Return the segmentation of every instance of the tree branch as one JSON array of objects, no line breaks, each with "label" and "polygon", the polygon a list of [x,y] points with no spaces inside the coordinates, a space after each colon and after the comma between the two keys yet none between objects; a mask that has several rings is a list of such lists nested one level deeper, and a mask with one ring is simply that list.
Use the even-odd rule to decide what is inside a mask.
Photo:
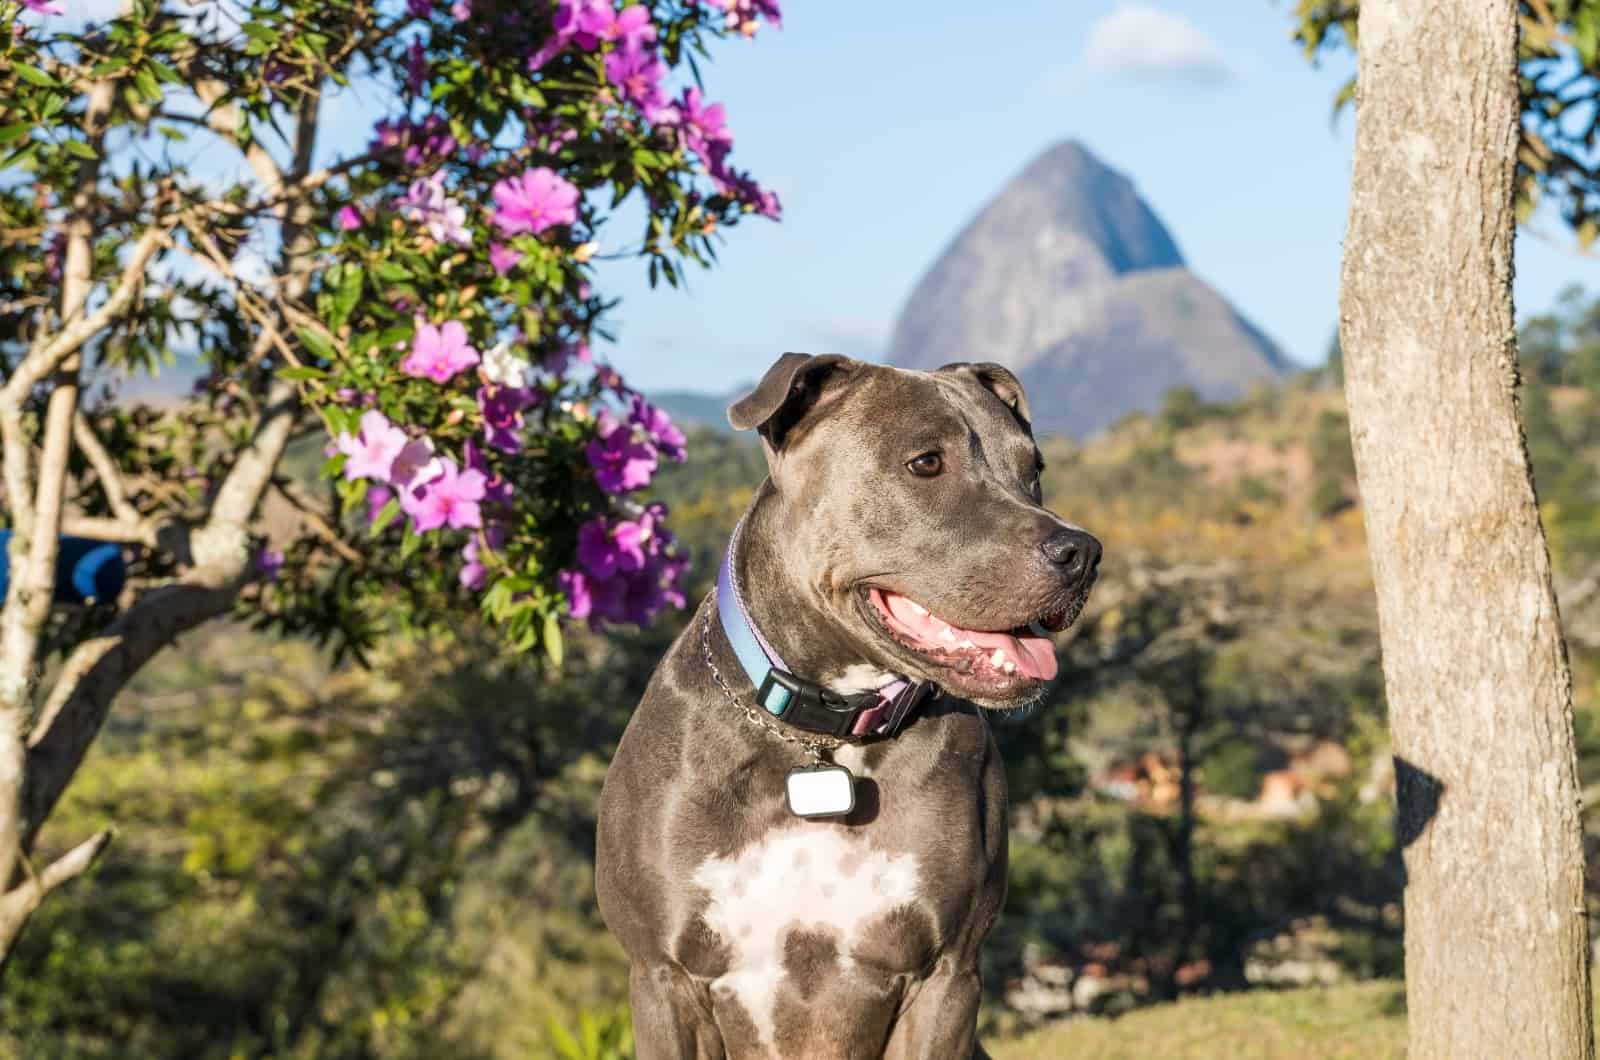
[{"label": "tree branch", "polygon": [[6,953],[28,918],[47,894],[88,870],[96,861],[114,836],[114,829],[107,828],[84,841],[46,867],[43,873],[34,876],[31,871],[18,886],[0,896],[0,953]]},{"label": "tree branch", "polygon": [[74,309],[64,316],[63,326],[47,340],[42,338],[27,355],[0,391],[0,408],[9,409],[18,408],[36,386],[57,369],[66,358],[80,349],[84,343],[121,317],[143,284],[149,260],[168,238],[168,229],[162,224],[153,223],[138,240],[107,300],[87,316],[82,314],[83,303],[87,301],[87,291]]},{"label": "tree branch", "polygon": [[128,499],[119,471],[85,415],[80,411],[73,419],[73,437],[77,446],[83,453],[95,472],[107,502],[117,520],[129,524],[141,524],[144,518]]},{"label": "tree branch", "polygon": [[97,636],[78,646],[65,662],[27,739],[27,780],[22,813],[24,849],[30,845],[67,786],[100,729],[115,697],[130,678],[152,657],[181,634],[229,611],[242,584],[237,572],[198,568],[179,582],[151,590]]}]

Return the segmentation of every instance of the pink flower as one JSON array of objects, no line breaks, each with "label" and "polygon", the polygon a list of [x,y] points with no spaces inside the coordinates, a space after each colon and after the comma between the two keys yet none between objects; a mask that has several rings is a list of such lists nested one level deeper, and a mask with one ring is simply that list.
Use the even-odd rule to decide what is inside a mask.
[{"label": "pink flower", "polygon": [[536,167],[516,177],[507,178],[497,183],[492,191],[496,206],[493,221],[506,236],[524,233],[536,235],[552,227],[573,223],[577,218],[578,189],[548,167]]},{"label": "pink flower", "polygon": [[59,16],[65,14],[65,7],[61,0],[22,0],[23,7],[38,14]]},{"label": "pink flower", "polygon": [[367,479],[388,482],[396,458],[408,442],[404,430],[391,424],[381,411],[373,409],[362,415],[358,434],[341,433],[335,440],[336,449],[347,456],[342,475],[348,480]]},{"label": "pink flower", "polygon": [[441,328],[431,324],[424,324],[418,329],[414,338],[411,352],[400,364],[401,370],[410,376],[430,379],[436,383],[444,384],[460,372],[478,363],[479,352],[469,344],[464,326],[458,321],[448,321]]},{"label": "pink flower", "polygon": [[346,203],[337,213],[337,223],[340,229],[347,232],[360,229],[364,223],[360,212],[352,205]]},{"label": "pink flower", "polygon": [[444,187],[444,172],[440,170],[425,178],[419,178],[410,185],[406,194],[400,199],[402,215],[411,221],[422,224],[433,238],[441,242],[467,245],[471,244],[471,235],[465,226],[467,217],[465,207],[446,195]]},{"label": "pink flower", "polygon": [[654,121],[668,113],[668,102],[660,83],[667,73],[665,65],[650,51],[640,48],[625,48],[606,54],[604,63],[607,79],[619,87],[624,97],[635,104],[647,120]]},{"label": "pink flower", "polygon": [[481,525],[480,503],[485,494],[485,476],[477,470],[460,471],[452,459],[440,459],[438,475],[425,483],[415,483],[401,492],[401,506],[411,518],[417,533],[427,532],[447,525],[455,529],[476,528]]},{"label": "pink flower", "polygon": [[580,10],[577,16],[578,42],[586,48],[593,49],[598,42],[612,42],[620,48],[637,50],[656,40],[657,33],[648,8],[642,4],[634,4],[617,11],[605,0],[598,3],[590,3]]},{"label": "pink flower", "polygon": [[706,105],[698,88],[691,86],[685,89],[683,100],[675,107],[683,141],[687,147],[701,156],[708,165],[717,164],[733,145],[733,136],[726,123],[724,106],[719,103]]},{"label": "pink flower", "polygon": [[491,242],[489,250],[489,259],[492,266],[498,274],[503,275],[516,265],[524,256],[521,252],[507,245]]}]

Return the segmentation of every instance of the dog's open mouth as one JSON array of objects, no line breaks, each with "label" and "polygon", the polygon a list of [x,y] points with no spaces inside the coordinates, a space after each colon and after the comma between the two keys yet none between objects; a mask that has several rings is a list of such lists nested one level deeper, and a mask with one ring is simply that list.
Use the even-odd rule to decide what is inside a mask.
[{"label": "dog's open mouth", "polygon": [[1067,608],[1042,617],[1030,624],[1003,631],[966,630],[942,619],[911,598],[873,586],[867,593],[880,622],[897,642],[940,667],[954,671],[979,684],[1003,687],[1051,680],[1057,673],[1056,649],[1046,633],[1064,629],[1072,617]]}]

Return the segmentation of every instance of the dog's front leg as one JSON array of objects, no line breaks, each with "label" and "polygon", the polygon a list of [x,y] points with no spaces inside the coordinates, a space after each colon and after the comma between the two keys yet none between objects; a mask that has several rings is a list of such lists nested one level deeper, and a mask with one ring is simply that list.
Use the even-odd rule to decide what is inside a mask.
[{"label": "dog's front leg", "polygon": [[630,969],[630,996],[636,1050],[639,1060],[725,1060],[726,1053],[703,989],[680,969],[669,966],[645,966],[636,963]]},{"label": "dog's front leg", "polygon": [[970,1057],[982,1060],[988,1056],[976,1042],[976,1026],[981,994],[981,980],[975,967],[954,967],[948,962],[918,986],[914,997],[895,1023],[883,1060],[947,1060]]}]

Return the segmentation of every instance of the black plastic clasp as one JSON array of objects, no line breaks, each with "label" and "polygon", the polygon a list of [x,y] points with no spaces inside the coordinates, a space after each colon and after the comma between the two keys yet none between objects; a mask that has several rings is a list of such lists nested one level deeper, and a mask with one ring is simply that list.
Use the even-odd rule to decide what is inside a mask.
[{"label": "black plastic clasp", "polygon": [[767,712],[798,728],[814,733],[836,737],[850,736],[861,712],[876,703],[873,695],[841,696],[774,667],[769,670],[757,693],[757,702]]}]

